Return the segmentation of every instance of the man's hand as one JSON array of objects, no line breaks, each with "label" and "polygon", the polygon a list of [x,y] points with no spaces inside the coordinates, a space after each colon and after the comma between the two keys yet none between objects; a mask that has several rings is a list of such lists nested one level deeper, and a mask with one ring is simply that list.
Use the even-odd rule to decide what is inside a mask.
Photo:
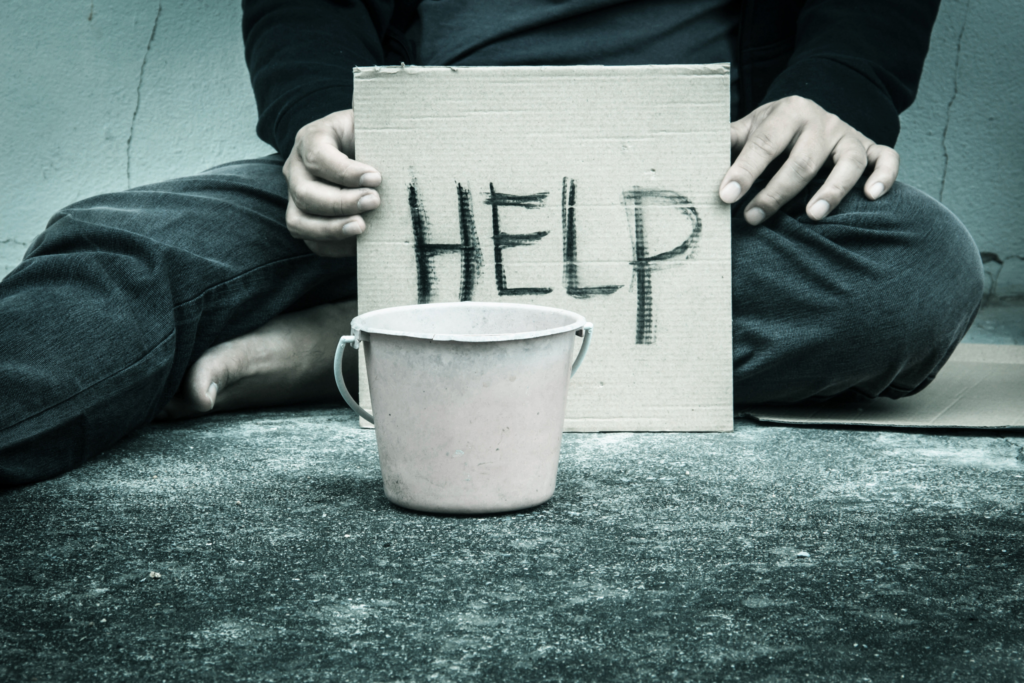
[{"label": "man's hand", "polygon": [[286,214],[286,226],[293,237],[304,240],[312,252],[320,256],[337,257],[354,255],[351,238],[362,233],[366,226],[361,214],[380,206],[380,195],[373,189],[381,184],[381,175],[376,169],[353,160],[354,148],[353,110],[349,109],[332,114],[308,124],[299,130],[291,152],[283,167],[289,186],[289,199]]},{"label": "man's hand", "polygon": [[721,200],[731,205],[746,194],[771,162],[785,152],[789,156],[776,174],[744,209],[744,217],[750,225],[758,225],[775,213],[807,186],[827,161],[831,160],[834,166],[823,185],[806,204],[805,212],[813,220],[821,220],[831,212],[857,183],[868,165],[874,168],[864,185],[864,194],[870,200],[878,199],[891,189],[899,170],[899,155],[893,148],[876,144],[834,115],[829,113],[812,101],[797,95],[763,105],[731,125],[732,150],[738,155],[721,182],[719,192]]}]

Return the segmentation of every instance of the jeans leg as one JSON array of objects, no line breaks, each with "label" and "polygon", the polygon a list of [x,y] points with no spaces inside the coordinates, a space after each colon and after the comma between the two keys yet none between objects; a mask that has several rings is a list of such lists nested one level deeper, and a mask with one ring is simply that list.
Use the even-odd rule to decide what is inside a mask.
[{"label": "jeans leg", "polygon": [[898,183],[885,197],[871,203],[857,186],[824,221],[812,222],[802,211],[819,180],[764,225],[751,228],[736,213],[733,225],[734,390],[736,403],[790,402],[839,396],[898,398],[919,391],[931,381],[966,332],[978,310],[982,293],[982,269],[977,247],[962,223],[942,205],[920,191]]},{"label": "jeans leg", "polygon": [[253,330],[284,311],[355,296],[355,258],[321,259],[289,235],[283,223],[288,191],[278,156],[220,166],[198,175],[93,198],[71,205],[57,214],[20,264],[0,285],[0,485],[23,484],[55,476],[84,462],[135,428],[152,420],[175,392],[189,366],[209,347]]}]

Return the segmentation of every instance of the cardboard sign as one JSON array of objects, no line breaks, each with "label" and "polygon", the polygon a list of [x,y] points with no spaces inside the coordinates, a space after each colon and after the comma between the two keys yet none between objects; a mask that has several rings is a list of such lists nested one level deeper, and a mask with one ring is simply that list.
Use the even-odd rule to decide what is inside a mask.
[{"label": "cardboard sign", "polygon": [[[565,426],[568,431],[724,431],[732,428],[730,211],[716,192],[729,163],[729,65],[622,67],[406,67],[355,69],[356,157],[382,171],[381,207],[367,216],[367,231],[357,240],[359,313],[391,306],[465,300],[527,303],[574,310],[594,323],[594,339],[585,362],[571,382]],[[370,409],[365,370],[361,370],[360,401]]]},{"label": "cardboard sign", "polygon": [[896,400],[878,398],[865,402],[830,402],[817,405],[786,407],[760,407],[748,410],[747,414],[760,421],[790,424],[879,426],[927,428],[1024,429],[1024,346],[976,344],[960,344],[931,384],[917,394]]}]

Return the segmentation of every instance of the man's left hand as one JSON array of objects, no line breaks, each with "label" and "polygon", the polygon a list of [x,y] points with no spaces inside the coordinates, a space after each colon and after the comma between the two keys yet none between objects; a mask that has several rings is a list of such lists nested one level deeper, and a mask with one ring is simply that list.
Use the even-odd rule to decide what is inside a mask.
[{"label": "man's left hand", "polygon": [[811,220],[821,220],[831,212],[859,181],[868,165],[874,168],[864,185],[864,194],[870,200],[878,199],[891,189],[899,171],[899,155],[894,149],[874,142],[812,101],[798,96],[791,96],[761,106],[731,125],[731,141],[733,152],[738,154],[721,182],[719,192],[721,200],[731,205],[745,195],[773,160],[785,153],[789,156],[776,174],[744,209],[744,217],[750,225],[758,225],[774,214],[808,185],[829,160],[834,165],[822,187],[812,196],[804,209]]}]

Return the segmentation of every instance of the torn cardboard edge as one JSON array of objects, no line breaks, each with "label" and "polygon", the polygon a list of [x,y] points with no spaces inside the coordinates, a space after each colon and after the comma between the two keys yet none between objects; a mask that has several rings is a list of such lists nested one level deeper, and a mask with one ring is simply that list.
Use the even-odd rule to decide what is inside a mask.
[{"label": "torn cardboard edge", "polygon": [[385,66],[353,67],[353,76],[357,79],[368,79],[381,75],[434,73],[440,71],[482,73],[495,76],[505,74],[533,76],[537,75],[545,76],[550,73],[563,74],[567,71],[616,77],[622,74],[651,73],[659,72],[675,75],[695,76],[708,75],[730,75],[731,64],[727,62],[700,64],[662,64],[607,66],[603,65],[513,66],[427,66],[402,64]]},{"label": "torn cardboard edge", "polygon": [[829,403],[799,406],[773,406],[755,407],[738,412],[762,422],[798,425],[834,425],[950,429],[1024,429],[1024,346],[980,344],[961,344],[930,385],[915,395],[898,399],[878,398],[864,402]]}]

